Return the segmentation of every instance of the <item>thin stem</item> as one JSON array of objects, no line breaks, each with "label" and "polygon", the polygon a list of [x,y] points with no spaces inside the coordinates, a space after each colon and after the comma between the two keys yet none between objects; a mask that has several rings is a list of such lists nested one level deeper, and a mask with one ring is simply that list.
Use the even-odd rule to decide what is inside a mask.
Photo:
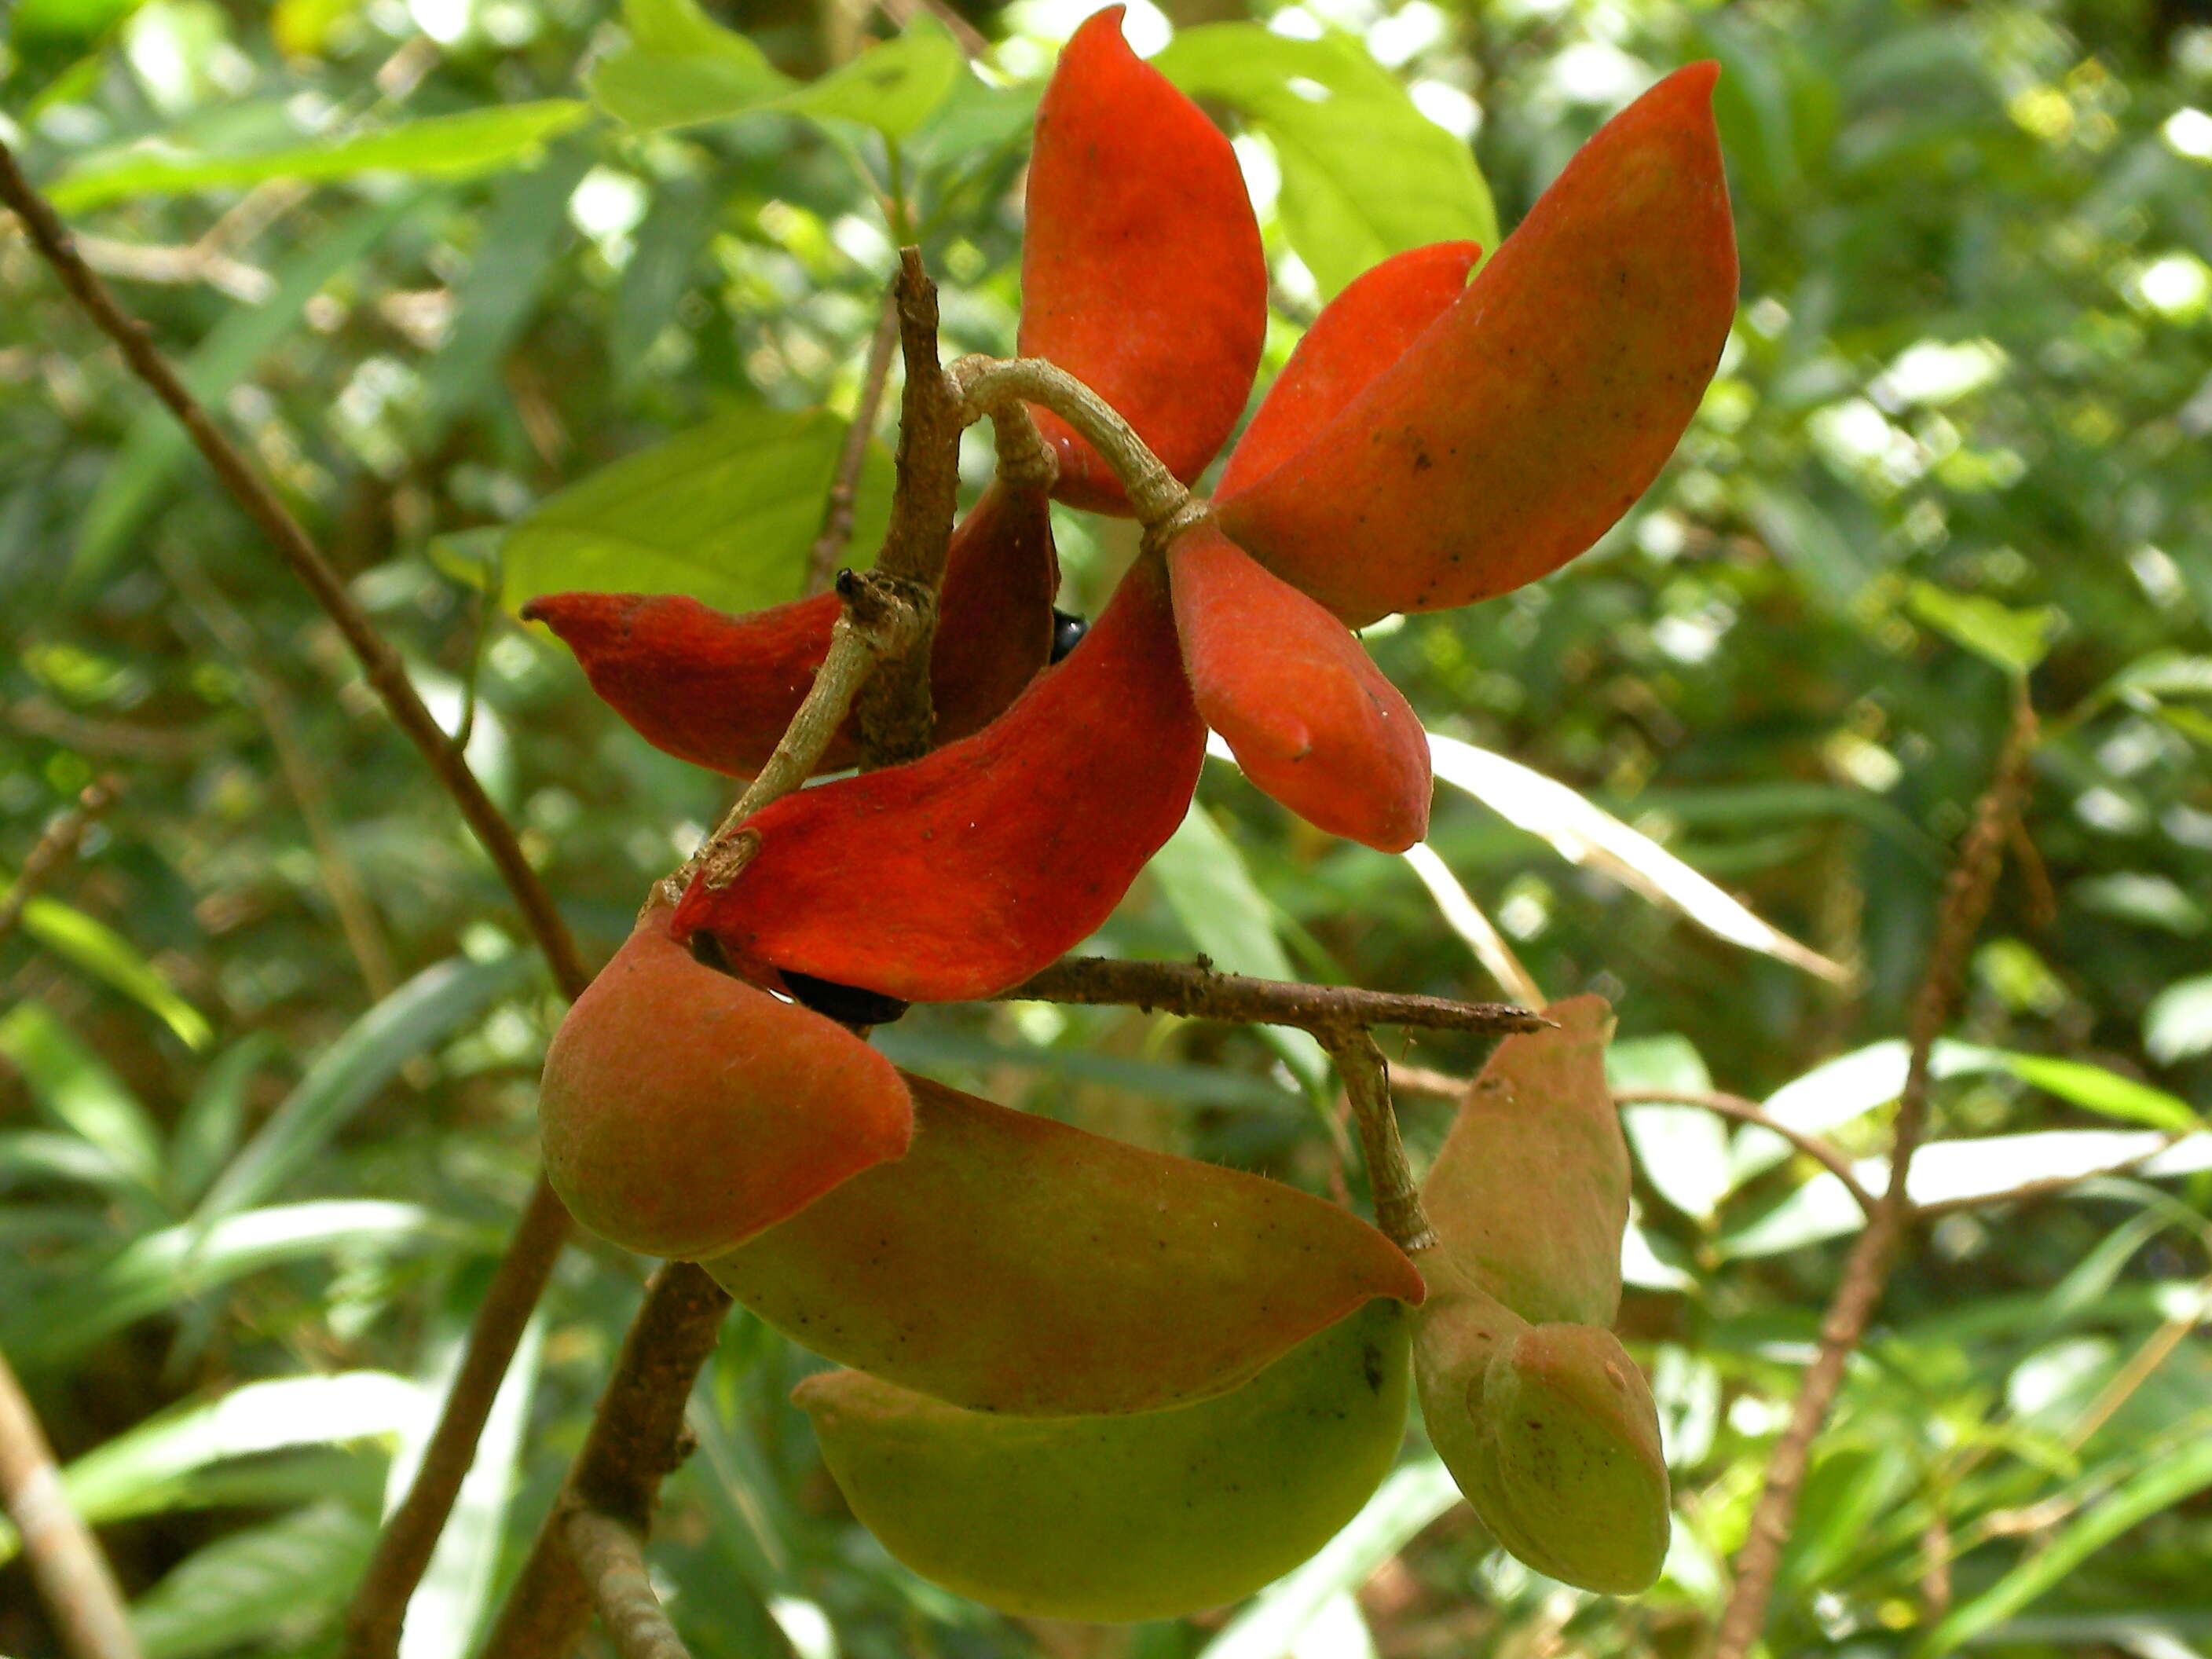
[{"label": "thin stem", "polygon": [[75,1659],[137,1659],[140,1652],[119,1585],[98,1542],[67,1499],[50,1445],[12,1369],[0,1354],[0,1502],[16,1527],[39,1594],[47,1607],[64,1650]]},{"label": "thin stem", "polygon": [[3,941],[16,929],[31,899],[65,866],[76,856],[86,830],[112,806],[122,787],[120,779],[110,774],[97,779],[81,790],[75,802],[50,823],[32,848],[5,896],[0,898],[0,941]]},{"label": "thin stem", "polygon": [[[9,149],[0,143],[0,200],[16,211],[31,241],[74,300],[118,348],[131,369],[176,416],[225,488],[258,525],[337,627],[393,720],[422,755],[498,871],[562,994],[573,1001],[592,977],[570,934],[505,818],[418,696],[401,663],[307,533],[184,386],[142,324],[125,312],[76,252],[65,225],[21,173]],[[414,1487],[383,1535],[350,1611],[343,1659],[392,1659],[406,1602],[424,1570],[485,1422],[495,1388],[470,1395],[457,1387],[449,1395]],[[475,1313],[463,1362],[464,1371],[501,1376],[566,1237],[565,1218],[541,1176],[522,1225],[510,1241],[488,1297]],[[499,1293],[518,1300],[520,1306],[502,1304]]]},{"label": "thin stem", "polygon": [[1386,1060],[1367,1026],[1342,1024],[1316,1032],[1342,1077],[1359,1133],[1378,1229],[1408,1255],[1434,1247],[1438,1239],[1423,1209],[1403,1146],[1391,1101]]},{"label": "thin stem", "polygon": [[896,289],[887,289],[870,343],[861,389],[826,498],[823,526],[809,552],[805,592],[814,595],[828,591],[854,528],[859,482],[886,389],[892,351],[900,337]]},{"label": "thin stem", "polygon": [[1639,1103],[1673,1104],[1695,1107],[1768,1130],[1820,1164],[1841,1182],[1862,1211],[1870,1220],[1878,1206],[1877,1198],[1859,1181],[1848,1158],[1830,1142],[1783,1123],[1746,1098],[1717,1091],[1680,1091],[1639,1090],[1615,1093],[1615,1106]]},{"label": "thin stem", "polygon": [[948,371],[964,399],[965,417],[969,422],[991,416],[1018,402],[1034,403],[1052,410],[1088,441],[1120,479],[1133,511],[1153,543],[1163,545],[1200,517],[1204,509],[1115,410],[1075,377],[1044,360],[969,356],[957,361]]},{"label": "thin stem", "polygon": [[601,1623],[620,1659],[691,1659],[653,1587],[638,1534],[625,1523],[587,1509],[569,1513],[566,1525],[567,1542],[587,1583]]},{"label": "thin stem", "polygon": [[1735,1582],[1714,1638],[1714,1659],[1744,1659],[1760,1636],[1814,1442],[1827,1418],[1848,1364],[1881,1297],[1912,1212],[1906,1189],[1910,1167],[1925,1129],[1933,1046],[1956,1008],[1971,945],[1989,907],[2012,822],[2022,808],[2027,761],[2036,738],[2036,719],[2023,691],[2016,693],[2014,717],[1991,781],[1984,792],[1945,890],[1926,970],[1909,1018],[1910,1059],[1896,1120],[1889,1181],[1871,1219],[1856,1240],[1821,1324],[1819,1352],[1800,1385],[1790,1422],[1777,1446],[1735,1566]]},{"label": "thin stem", "polygon": [[1133,1006],[1193,1018],[1294,1026],[1321,1035],[1350,1026],[1397,1025],[1501,1035],[1545,1030],[1551,1022],[1525,1009],[1505,1005],[1467,1003],[1431,996],[1274,981],[1218,972],[1207,967],[1178,963],[1066,957],[1022,983],[1000,994],[994,1000],[1034,1000],[1099,1006]]},{"label": "thin stem", "polygon": [[568,1541],[568,1521],[581,1510],[611,1517],[645,1536],[660,1481],[681,1463],[689,1449],[683,1416],[693,1382],[713,1349],[732,1298],[695,1263],[672,1261],[656,1271],[624,1341],[608,1386],[597,1405],[585,1444],[536,1539],[484,1650],[483,1659],[554,1659],[568,1653],[591,1616],[592,1594]]},{"label": "thin stem", "polygon": [[880,661],[905,648],[919,629],[919,609],[908,596],[908,586],[875,572],[859,574],[848,571],[838,580],[846,609],[833,628],[830,647],[809,691],[763,767],[716,829],[672,878],[681,889],[702,871],[708,887],[719,890],[734,881],[757,849],[757,837],[743,830],[750,816],[800,786],[814,769],[846,720],[858,694]]}]

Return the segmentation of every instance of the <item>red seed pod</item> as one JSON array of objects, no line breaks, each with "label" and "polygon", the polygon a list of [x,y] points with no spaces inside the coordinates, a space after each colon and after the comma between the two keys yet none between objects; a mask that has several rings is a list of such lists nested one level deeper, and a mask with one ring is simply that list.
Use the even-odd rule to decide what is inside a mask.
[{"label": "red seed pod", "polygon": [[1389,367],[1466,291],[1468,275],[1480,254],[1473,242],[1437,243],[1395,255],[1368,270],[1328,302],[1305,333],[1240,437],[1221,473],[1218,495],[1227,498],[1255,483],[1293,457],[1378,375]]},{"label": "red seed pod", "polygon": [[1717,65],[1703,63],[1674,73],[1614,118],[1584,147],[1450,308],[1289,460],[1217,497],[1223,530],[1256,558],[1356,624],[1391,611],[1454,608],[1535,580],[1583,550],[1621,515],[1656,476],[1690,419],[1717,362],[1735,307],[1736,264],[1725,181],[1710,106]]},{"label": "red seed pod", "polygon": [[1164,571],[1149,556],[1132,568],[1107,609],[1072,656],[1038,678],[1007,712],[981,732],[912,763],[798,792],[756,813],[744,827],[759,836],[759,851],[729,884],[716,890],[697,877],[677,910],[678,936],[707,931],[739,970],[768,981],[782,969],[911,1001],[986,998],[1040,969],[1099,927],[1188,808],[1202,760],[1205,734],[1181,667]]},{"label": "red seed pod", "polygon": [[906,1151],[913,1132],[913,1103],[903,1080],[885,1058],[837,1024],[701,964],[669,934],[670,909],[656,905],[568,1012],[548,1049],[539,1106],[547,1176],[577,1221],[602,1237],[641,1253],[684,1259],[719,1255],[802,1209],[848,1177]]},{"label": "red seed pod", "polygon": [[[741,778],[757,774],[802,702],[827,652],[841,601],[828,594],[735,617],[681,596],[574,592],[542,596],[522,607],[523,618],[544,622],[574,652],[596,692],[650,744],[679,758]],[[939,738],[948,741],[980,730],[1012,702],[1048,659],[1058,572],[1045,496],[994,483],[958,526],[951,544],[932,657],[932,685]],[[860,758],[852,738],[841,732],[817,769],[843,770]]]},{"label": "red seed pod", "polygon": [[[1019,352],[1048,359],[1087,384],[1124,416],[1178,478],[1193,481],[1216,453],[1243,411],[1260,358],[1266,323],[1267,269],[1256,223],[1231,144],[1195,106],[1131,52],[1121,35],[1121,5],[1092,14],[1068,42],[1038,109],[1028,185]],[[1056,416],[1039,409],[1036,417],[1061,459],[1058,498],[1088,510],[1127,512],[1121,487],[1098,456]]]},{"label": "red seed pod", "polygon": [[1176,616],[1184,663],[1200,714],[1228,743],[1247,775],[1260,788],[1321,828],[1389,852],[1401,851],[1425,836],[1431,790],[1429,750],[1420,720],[1349,630],[1323,606],[1259,566],[1208,520],[1177,538],[1168,551]]}]

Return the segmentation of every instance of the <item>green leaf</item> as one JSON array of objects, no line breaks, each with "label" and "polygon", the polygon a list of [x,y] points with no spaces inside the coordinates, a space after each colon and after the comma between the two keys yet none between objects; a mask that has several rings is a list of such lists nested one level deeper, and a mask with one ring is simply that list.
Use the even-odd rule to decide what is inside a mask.
[{"label": "green leaf", "polygon": [[1200,1651],[1200,1659],[1276,1659],[1296,1648],[1300,1638],[1336,1598],[1358,1589],[1419,1533],[1461,1500],[1458,1490],[1440,1461],[1430,1459],[1397,1469],[1359,1511],[1317,1554],[1255,1597]]},{"label": "green leaf", "polygon": [[232,1534],[187,1557],[141,1598],[131,1613],[145,1659],[193,1659],[264,1638],[276,1643],[276,1650],[293,1652],[350,1590],[374,1548],[378,1531],[374,1521],[337,1503],[325,1503],[294,1511],[280,1519]]},{"label": "green leaf", "polygon": [[868,48],[828,76],[791,94],[780,100],[780,108],[814,118],[836,118],[870,126],[890,140],[901,139],[921,125],[942,104],[963,71],[965,58],[946,27],[926,10],[916,9],[901,35]]},{"label": "green leaf", "polygon": [[476,1020],[491,1002],[524,981],[536,968],[536,957],[520,951],[484,963],[454,957],[426,969],[377,1004],[319,1055],[295,1089],[216,1182],[198,1210],[203,1222],[258,1203],[322,1151],[349,1120],[395,1076],[404,1065]]},{"label": "green leaf", "polygon": [[282,1046],[272,1033],[258,1032],[231,1046],[213,1061],[179,1118],[172,1136],[167,1187],[173,1203],[187,1206],[198,1197],[236,1149],[244,1125],[246,1092],[255,1073],[280,1051]]},{"label": "green leaf", "polygon": [[2143,1521],[2190,1498],[2212,1485],[2212,1437],[2200,1435],[2180,1444],[2059,1529],[2045,1547],[2032,1553],[1980,1595],[1952,1611],[1915,1650],[1917,1659],[1938,1659],[1984,1633],[2063,1583],[2096,1553]]},{"label": "green leaf", "polygon": [[[88,1524],[98,1525],[203,1504],[192,1478],[216,1464],[302,1447],[332,1444],[427,1427],[433,1415],[419,1385],[386,1372],[357,1371],[246,1383],[217,1400],[185,1405],[139,1424],[69,1464],[60,1477],[70,1505]],[[0,1521],[0,1565],[15,1558],[21,1537]]]},{"label": "green leaf", "polygon": [[10,21],[11,38],[19,44],[48,45],[60,43],[80,48],[89,46],[143,5],[145,0],[17,0]]},{"label": "green leaf", "polygon": [[162,1179],[160,1133],[139,1102],[116,1074],[40,1004],[25,1002],[0,1019],[0,1051],[20,1074],[41,1108],[103,1153],[116,1170],[148,1191],[158,1191]]},{"label": "green leaf", "polygon": [[1375,62],[1355,38],[1339,33],[1317,40],[1291,40],[1252,22],[1226,22],[1181,30],[1152,64],[1188,94],[1217,100],[1238,110],[1276,149],[1283,179],[1279,210],[1285,233],[1327,298],[1389,255],[1441,240],[1474,240],[1487,255],[1499,241],[1495,208],[1468,145],[1422,115],[1398,79]]},{"label": "green leaf", "polygon": [[[200,1048],[211,1039],[214,1030],[204,1016],[170,986],[157,968],[115,930],[60,901],[36,895],[27,902],[21,922],[25,933],[59,957],[140,1004],[155,1015],[188,1048]],[[0,893],[12,889],[12,881]]]},{"label": "green leaf", "polygon": [[2143,1017],[2144,1043],[2152,1057],[2168,1066],[2212,1050],[2212,974],[2180,981],[2167,986],[2153,999]]},{"label": "green leaf", "polygon": [[275,179],[323,183],[376,172],[446,179],[461,179],[533,163],[549,140],[578,125],[590,112],[589,105],[575,100],[546,100],[425,118],[326,143],[307,143],[242,154],[166,155],[134,150],[76,167],[55,182],[49,193],[57,210],[70,215],[125,199],[252,185]]},{"label": "green leaf", "polygon": [[2016,609],[1978,594],[1956,594],[1924,581],[1914,580],[1907,591],[1908,605],[1917,619],[2014,678],[2023,678],[2045,659],[2062,616],[2055,608]]},{"label": "green leaf", "polygon": [[631,43],[601,63],[586,80],[591,96],[609,113],[632,126],[649,130],[710,121],[760,108],[790,90],[794,83],[771,66],[753,41],[714,22],[691,0],[626,0],[622,12]]},{"label": "green leaf", "polygon": [[[847,423],[827,410],[790,411],[748,405],[609,466],[555,495],[512,527],[502,550],[503,602],[513,609],[541,594],[573,591],[683,593],[726,611],[744,611],[795,599],[803,583],[805,558],[819,527],[825,494],[834,477]],[[861,478],[851,551],[871,558],[887,523],[892,468],[888,453],[872,442]]]},{"label": "green leaf", "polygon": [[427,442],[441,436],[451,422],[488,395],[502,393],[498,371],[534,308],[548,269],[568,230],[565,205],[592,163],[587,148],[568,145],[541,168],[501,181],[484,222],[467,275],[457,285],[453,324],[425,378]]},{"label": "green leaf", "polygon": [[224,1218],[208,1226],[188,1222],[145,1236],[106,1262],[36,1295],[13,1295],[0,1313],[0,1349],[24,1364],[58,1363],[92,1346],[120,1327],[267,1267],[360,1249],[387,1250],[454,1237],[453,1226],[419,1206],[377,1200],[325,1200],[266,1208]]},{"label": "green leaf", "polygon": [[1945,1077],[1985,1070],[2003,1071],[2068,1103],[2101,1115],[2185,1133],[2203,1127],[2199,1114],[2178,1097],[2092,1063],[1947,1042],[1940,1046],[1937,1067]]},{"label": "green leaf", "polygon": [[[311,240],[278,270],[276,290],[258,306],[240,306],[226,317],[179,368],[185,386],[203,404],[216,407],[290,331],[307,305],[325,285],[373,248],[413,205],[415,198],[406,197],[362,209]],[[95,489],[81,521],[70,580],[80,590],[101,574],[127,546],[181,460],[191,450],[191,441],[165,409],[149,406],[133,420],[125,441]]]},{"label": "green leaf", "polygon": [[[1257,885],[1243,858],[1205,808],[1194,801],[1181,825],[1148,866],[1176,917],[1197,949],[1224,971],[1279,980],[1295,978],[1277,930],[1273,908]],[[1268,1026],[1261,1034],[1312,1095],[1326,1086],[1329,1065],[1318,1042],[1305,1031]]]},{"label": "green leaf", "polygon": [[963,71],[964,57],[944,25],[926,12],[917,12],[898,37],[873,46],[819,81],[799,85],[774,69],[752,40],[714,21],[691,0],[625,0],[623,16],[632,41],[601,64],[589,77],[589,91],[602,108],[634,128],[655,130],[767,112],[855,121],[896,140],[918,129],[945,100]]},{"label": "green leaf", "polygon": [[[517,1474],[516,1464],[538,1373],[544,1332],[542,1316],[527,1324],[476,1444],[475,1454],[427,1569],[408,1603],[406,1659],[463,1659],[476,1648],[474,1638],[489,1608]],[[395,1497],[411,1485],[422,1450],[435,1425],[436,1413],[424,1413],[392,1471],[391,1489]],[[460,1358],[457,1342],[452,1358]]]}]

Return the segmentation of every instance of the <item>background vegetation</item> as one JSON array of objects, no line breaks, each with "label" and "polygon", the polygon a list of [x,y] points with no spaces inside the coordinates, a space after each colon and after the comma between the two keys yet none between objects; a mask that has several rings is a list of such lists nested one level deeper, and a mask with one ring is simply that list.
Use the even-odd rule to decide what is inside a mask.
[{"label": "background vegetation", "polygon": [[[1271,37],[1182,35],[1171,58],[1238,132],[1278,267],[1272,362],[1352,270],[1480,214],[1468,148],[1507,227],[1604,115],[1674,63],[1716,56],[1745,271],[1740,324],[1699,419],[1659,488],[1595,553],[1510,599],[1376,631],[1370,644],[1431,725],[1572,787],[1441,786],[1432,845],[1551,995],[1598,988],[1620,1006],[1621,1087],[1736,1092],[1856,1152],[1881,1148],[1948,849],[1990,773],[2019,678],[2045,717],[2025,834],[1976,953],[1915,1196],[1936,1204],[2066,1176],[2064,1190],[1943,1215],[1902,1268],[1816,1455],[1774,1609],[1776,1651],[2185,1654],[2212,1647],[2212,1156],[2197,1124],[2212,1073],[2212,22],[2186,0],[1498,1],[1483,7],[1190,0],[1174,23],[1264,22]],[[724,786],[637,741],[500,601],[650,567],[732,605],[794,593],[898,239],[916,235],[943,284],[949,349],[1011,349],[1023,146],[1038,76],[1085,6],[1025,0],[963,20],[993,43],[987,86],[925,14],[890,98],[795,93],[885,31],[883,18],[774,0],[718,14],[764,53],[641,60],[601,0],[15,0],[0,131],[83,233],[87,249],[317,532],[486,779],[595,956],[724,805]],[[0,226],[0,881],[95,775],[124,793],[0,948],[0,1333],[124,1578],[152,1655],[321,1653],[533,1169],[533,1080],[558,1004],[494,876],[318,612],[8,227]],[[1698,1109],[1640,1106],[1628,1335],[1656,1376],[1678,1487],[1677,1547],[1660,1588],[1634,1604],[1565,1591],[1498,1554],[1414,1441],[1378,1500],[1328,1556],[1234,1617],[1102,1633],[1003,1620],[913,1579],[849,1522],[785,1392],[811,1362],[740,1313],[692,1402],[699,1452],[672,1485],[653,1556],[680,1627],[702,1656],[1686,1652],[1706,1631],[1857,1214],[1832,1175]],[[896,1058],[1010,1103],[1328,1190],[1340,1169],[1325,1078],[1303,1046],[1128,1012],[1016,1006],[920,1010],[880,1037]],[[1097,947],[1414,991],[1495,994],[1417,870],[1302,829],[1224,767]],[[574,1450],[645,1265],[595,1246],[563,1261],[410,1627],[407,1659],[465,1653]],[[1130,548],[1114,529],[1066,521],[1072,603],[1093,610]],[[1824,976],[1711,908],[1656,843],[1850,973]],[[0,1653],[54,1652],[21,1564],[0,1567]],[[1393,1056],[1464,1076],[1480,1055],[1441,1039]],[[1407,1101],[1416,1158],[1442,1136],[1444,1105]],[[665,0],[633,15],[640,40],[695,26]],[[856,551],[882,517],[883,459],[870,463]],[[1593,842],[1577,799],[1646,836]],[[1129,33],[1149,51],[1170,21],[1139,3]]]}]

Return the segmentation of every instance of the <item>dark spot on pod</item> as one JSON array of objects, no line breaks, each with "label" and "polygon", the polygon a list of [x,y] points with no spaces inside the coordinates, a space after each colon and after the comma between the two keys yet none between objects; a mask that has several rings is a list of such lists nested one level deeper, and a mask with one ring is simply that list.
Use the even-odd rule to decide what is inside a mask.
[{"label": "dark spot on pod", "polygon": [[803,1006],[848,1026],[875,1026],[896,1021],[908,1010],[909,1003],[873,990],[850,986],[786,969],[781,974],[783,983],[793,997]]},{"label": "dark spot on pod", "polygon": [[1055,609],[1054,635],[1049,661],[1055,664],[1066,658],[1083,639],[1090,626],[1083,617]]},{"label": "dark spot on pod", "polygon": [[694,932],[689,941],[689,948],[693,959],[701,965],[732,977],[738,977],[717,938],[703,930]]}]

